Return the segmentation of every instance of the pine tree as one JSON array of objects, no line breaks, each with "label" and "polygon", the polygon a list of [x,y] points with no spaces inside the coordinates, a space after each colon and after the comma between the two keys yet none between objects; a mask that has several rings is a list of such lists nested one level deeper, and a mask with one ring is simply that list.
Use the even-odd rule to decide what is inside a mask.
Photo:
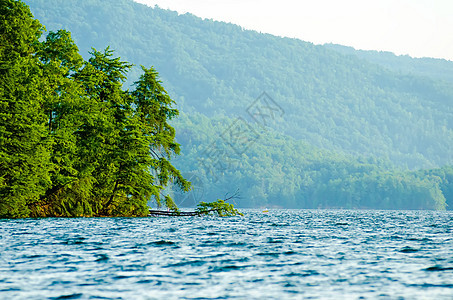
[{"label": "pine tree", "polygon": [[[152,67],[148,69],[142,66],[143,74],[135,84],[136,88],[132,93],[135,112],[134,116],[139,127],[142,139],[146,139],[148,155],[152,156],[147,163],[154,172],[154,179],[156,183],[151,190],[159,206],[162,204],[160,195],[163,188],[172,182],[184,191],[190,190],[190,183],[184,179],[180,172],[169,161],[174,154],[176,155],[180,153],[180,146],[175,140],[175,129],[167,122],[179,114],[178,110],[172,107],[175,103],[170,97],[163,87],[158,77],[157,71]],[[171,197],[165,195],[163,204],[173,210],[178,210]]]}]

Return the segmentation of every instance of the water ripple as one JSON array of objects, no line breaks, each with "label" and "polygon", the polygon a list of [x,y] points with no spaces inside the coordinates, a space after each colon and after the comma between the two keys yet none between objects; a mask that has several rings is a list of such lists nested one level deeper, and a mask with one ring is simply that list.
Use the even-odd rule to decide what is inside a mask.
[{"label": "water ripple", "polygon": [[125,218],[0,220],[0,299],[236,299],[297,299],[306,298],[333,299],[364,298],[451,299],[453,294],[453,237],[453,212],[317,210],[271,210],[267,215],[257,210],[246,210],[243,218],[217,218],[209,217],[181,218],[173,217],[129,219]]}]

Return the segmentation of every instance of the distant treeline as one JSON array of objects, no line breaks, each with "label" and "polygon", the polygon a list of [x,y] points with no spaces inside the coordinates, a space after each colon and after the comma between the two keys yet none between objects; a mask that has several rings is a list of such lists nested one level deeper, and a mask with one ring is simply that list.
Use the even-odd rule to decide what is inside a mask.
[{"label": "distant treeline", "polygon": [[[187,178],[193,181],[194,189],[188,194],[175,193],[175,200],[177,204],[193,206],[202,198],[211,198],[220,192],[227,193],[239,187],[242,198],[236,201],[238,206],[247,207],[326,208],[395,209],[451,209],[453,205],[453,166],[423,171],[402,171],[394,168],[388,160],[379,160],[373,157],[355,157],[320,149],[251,123],[249,128],[241,131],[246,137],[237,134],[223,138],[233,129],[231,124],[237,124],[235,119],[210,119],[200,114],[182,115],[175,123],[175,127],[180,128],[176,138],[182,145],[181,154],[174,162]],[[247,139],[254,141],[247,144]]]}]

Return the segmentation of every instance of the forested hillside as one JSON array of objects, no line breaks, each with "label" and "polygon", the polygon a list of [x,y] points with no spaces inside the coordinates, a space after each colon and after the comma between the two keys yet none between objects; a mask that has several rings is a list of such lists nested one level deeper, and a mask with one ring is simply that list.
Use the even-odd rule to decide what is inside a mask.
[{"label": "forested hillside", "polygon": [[325,46],[329,48],[345,54],[355,56],[380,65],[394,71],[407,74],[413,74],[425,77],[447,81],[453,84],[453,61],[448,61],[444,59],[426,58],[413,58],[407,55],[400,55],[398,56],[390,52],[378,51],[355,50],[354,48],[335,44],[326,44]]},{"label": "forested hillside", "polygon": [[[234,120],[223,118],[212,119],[196,112],[190,115],[182,114],[175,124],[180,129],[177,135],[178,141],[182,143],[181,156],[175,159],[175,165],[186,171],[183,175],[194,184],[194,191],[188,194],[175,194],[176,203],[191,206],[195,205],[201,198],[213,199],[221,193],[232,192],[238,188],[242,197],[236,204],[251,207],[330,208],[408,209],[444,209],[446,204],[453,207],[453,168],[449,167],[429,171],[411,172],[394,170],[389,162],[371,157],[355,157],[323,150],[255,124],[248,127],[238,119]],[[238,136],[230,135],[230,131],[237,132]]]},{"label": "forested hillside", "polygon": [[[429,171],[414,171],[423,168],[434,168],[453,164],[453,95],[451,62],[436,60],[438,66],[425,69],[419,63],[414,73],[409,67],[391,68],[392,64],[410,65],[414,60],[400,57],[372,59],[359,53],[329,46],[318,46],[307,42],[244,30],[239,26],[201,19],[189,14],[179,15],[175,12],[144,6],[128,0],[28,0],[32,13],[50,30],[64,28],[70,31],[82,54],[87,57],[91,46],[101,50],[109,46],[124,60],[137,64],[155,65],[168,92],[177,103],[182,115],[174,124],[183,154],[174,164],[199,179],[202,197],[218,197],[220,193],[240,187],[244,201],[238,205],[251,206],[270,205],[294,207],[419,208],[443,208],[450,200],[451,167]],[[265,91],[272,106],[264,123],[252,118],[250,112],[257,108],[255,100]],[[247,136],[239,151],[224,137],[232,134],[237,124],[242,124]],[[131,70],[129,84],[139,77],[139,65]],[[443,76],[433,76],[438,70],[443,70]]]},{"label": "forested hillside", "polygon": [[[285,111],[285,121],[274,125],[276,130],[319,147],[348,153],[372,155],[387,157],[398,165],[412,168],[441,166],[453,162],[452,148],[453,144],[453,86],[446,82],[414,75],[392,72],[385,68],[354,56],[341,54],[324,46],[320,46],[294,39],[281,38],[252,31],[246,31],[235,25],[201,19],[189,14],[179,15],[175,12],[151,8],[126,0],[93,0],[87,1],[65,0],[34,0],[27,1],[36,17],[50,29],[63,27],[71,31],[83,54],[88,52],[91,46],[101,50],[109,45],[124,59],[133,63],[155,66],[170,92],[185,112],[196,111],[209,115],[223,115],[236,116],[244,111],[261,92],[266,91]],[[446,69],[450,68],[451,64],[446,63]]]}]

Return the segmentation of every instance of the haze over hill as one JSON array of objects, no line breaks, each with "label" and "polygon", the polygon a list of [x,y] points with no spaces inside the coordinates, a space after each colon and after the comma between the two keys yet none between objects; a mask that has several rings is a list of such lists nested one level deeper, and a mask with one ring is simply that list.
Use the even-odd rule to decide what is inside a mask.
[{"label": "haze over hill", "polygon": [[346,0],[341,1],[333,0],[307,1],[281,0],[277,2],[270,0],[248,0],[242,1],[220,0],[213,1],[199,0],[133,0],[152,7],[156,5],[162,8],[173,10],[183,14],[188,12],[200,17],[237,24],[245,28],[284,37],[297,38],[317,44],[332,43],[351,46],[357,49],[388,51],[403,55],[409,55],[415,57],[433,57],[453,60],[453,36],[451,35],[453,6],[453,2],[446,0],[404,0],[394,1],[390,0],[370,1]]},{"label": "haze over hill", "polygon": [[433,79],[442,80],[453,82],[453,61],[449,61],[444,59],[428,58],[413,58],[407,55],[402,55],[398,56],[390,52],[380,51],[372,51],[356,50],[353,48],[340,45],[330,44],[325,44],[326,47],[347,55],[353,55],[384,67],[398,73],[417,75],[423,77],[429,77]]},{"label": "haze over hill", "polygon": [[[85,58],[91,46],[101,50],[110,45],[123,60],[147,66],[154,65],[161,75],[162,81],[182,112],[182,116],[175,124],[183,150],[183,156],[179,158],[182,169],[192,174],[200,169],[197,160],[211,143],[228,144],[221,136],[240,117],[251,122],[251,132],[260,138],[239,154],[237,160],[224,172],[220,181],[213,180],[207,170],[197,175],[223,189],[230,181],[246,188],[251,204],[263,199],[274,203],[283,195],[291,207],[308,206],[338,206],[333,198],[336,191],[346,189],[344,198],[348,200],[339,206],[360,207],[379,207],[379,202],[392,196],[383,192],[374,200],[375,204],[358,203],[360,186],[379,184],[380,180],[395,180],[395,187],[404,182],[407,200],[420,192],[417,187],[424,186],[433,199],[438,199],[439,184],[413,175],[392,175],[378,180],[377,174],[384,170],[393,170],[393,166],[412,169],[440,167],[453,164],[453,62],[436,59],[414,59],[385,53],[365,52],[332,45],[318,46],[296,39],[282,38],[243,29],[236,25],[201,19],[189,14],[179,15],[175,12],[149,7],[126,0],[92,0],[88,1],[62,0],[32,0],[27,2],[35,16],[50,30],[65,28],[71,32]],[[269,119],[264,128],[253,122],[247,110],[264,90],[279,110],[279,117]],[[371,174],[368,183],[359,180],[364,173]],[[309,202],[330,197],[328,202]],[[137,65],[130,77],[137,78]]]}]

